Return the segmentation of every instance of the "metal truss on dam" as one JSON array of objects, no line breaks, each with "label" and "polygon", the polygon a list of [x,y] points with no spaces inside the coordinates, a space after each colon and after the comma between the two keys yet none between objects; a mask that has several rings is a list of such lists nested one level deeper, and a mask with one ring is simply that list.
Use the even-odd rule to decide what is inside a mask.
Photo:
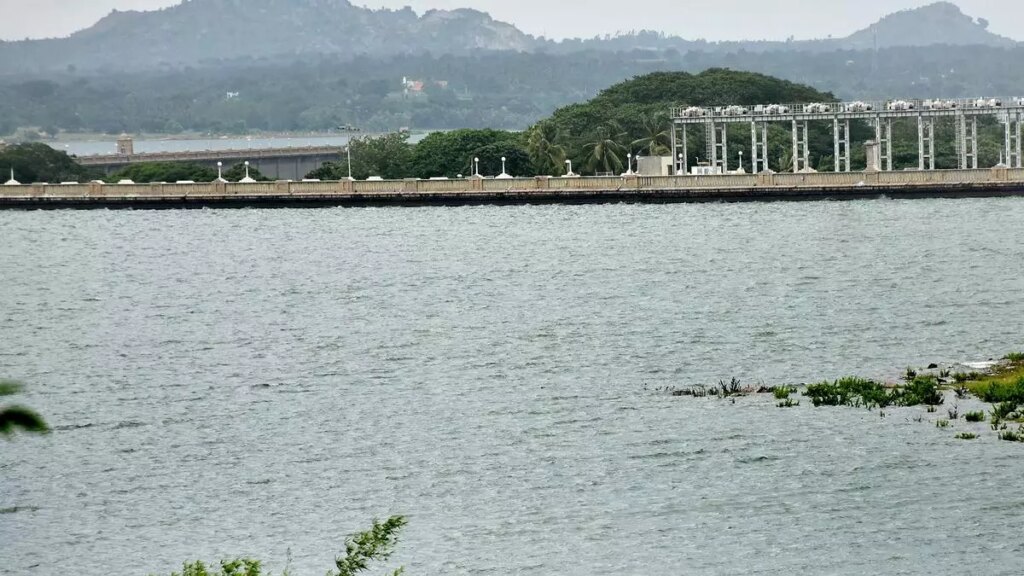
[{"label": "metal truss on dam", "polygon": [[774,104],[752,106],[676,107],[671,110],[673,126],[671,131],[672,155],[676,160],[679,173],[689,173],[687,126],[704,126],[706,158],[710,167],[728,173],[729,163],[727,125],[749,123],[751,131],[751,166],[756,173],[768,168],[768,124],[773,123],[789,124],[792,131],[793,172],[807,171],[810,166],[809,129],[810,122],[832,123],[835,172],[850,172],[851,121],[863,121],[874,128],[876,148],[875,168],[885,171],[893,171],[893,122],[897,120],[916,120],[918,127],[919,170],[935,170],[935,123],[941,119],[953,119],[958,163],[961,170],[978,168],[978,118],[993,117],[1004,127],[1003,162],[1009,168],[1022,168],[1022,122],[1024,118],[1024,98],[984,98],[967,99],[893,100],[874,102],[811,103],[786,105]]}]

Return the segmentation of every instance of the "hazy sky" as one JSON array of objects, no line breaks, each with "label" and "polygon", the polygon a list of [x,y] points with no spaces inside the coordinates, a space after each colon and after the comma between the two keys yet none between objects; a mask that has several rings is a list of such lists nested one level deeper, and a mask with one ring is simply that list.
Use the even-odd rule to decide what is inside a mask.
[{"label": "hazy sky", "polygon": [[[352,3],[376,8],[411,6],[419,12],[432,8],[472,7],[489,12],[496,18],[514,23],[526,32],[555,38],[596,35],[638,29],[655,29],[689,38],[724,39],[783,39],[791,35],[800,38],[844,36],[875,21],[885,13],[927,4],[930,0],[647,0],[637,3],[606,0],[384,0]],[[90,25],[113,9],[151,9],[177,4],[180,0],[0,0],[0,39],[61,36]],[[989,19],[994,32],[1020,40],[1024,39],[1024,5],[1021,0],[958,0],[957,4],[968,14]]]}]

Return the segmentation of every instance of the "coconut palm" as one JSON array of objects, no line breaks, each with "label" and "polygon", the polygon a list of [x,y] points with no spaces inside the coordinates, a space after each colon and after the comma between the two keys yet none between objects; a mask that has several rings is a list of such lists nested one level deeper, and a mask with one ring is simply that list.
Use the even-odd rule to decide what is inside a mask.
[{"label": "coconut palm", "polygon": [[651,156],[661,156],[671,151],[670,122],[665,114],[656,114],[652,116],[645,116],[641,123],[641,132],[642,136],[632,142],[632,147],[646,152]]},{"label": "coconut palm", "polygon": [[[49,431],[48,426],[38,414],[27,408],[19,406],[0,407],[0,436],[11,436],[18,430],[34,433],[44,433]],[[7,396],[15,394],[22,390],[22,386],[18,383],[6,380],[0,380],[0,396]]]},{"label": "coconut palm", "polygon": [[533,163],[536,174],[543,175],[561,175],[564,170],[566,155],[565,147],[561,143],[561,134],[557,126],[550,122],[540,122],[530,129],[527,136],[527,150]]},{"label": "coconut palm", "polygon": [[595,129],[592,140],[584,145],[584,162],[587,169],[591,171],[609,173],[619,173],[623,168],[622,158],[628,150],[621,142],[628,136],[616,122],[609,122]]}]

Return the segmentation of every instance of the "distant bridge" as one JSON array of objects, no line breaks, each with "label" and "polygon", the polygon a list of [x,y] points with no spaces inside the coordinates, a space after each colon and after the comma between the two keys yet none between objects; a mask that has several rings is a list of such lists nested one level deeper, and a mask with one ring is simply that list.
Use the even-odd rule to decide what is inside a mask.
[{"label": "distant bridge", "polygon": [[671,110],[673,158],[678,159],[677,170],[682,173],[688,172],[687,149],[689,145],[686,127],[696,125],[704,126],[706,155],[711,167],[729,172],[727,124],[749,123],[751,127],[752,156],[750,163],[753,173],[768,169],[768,123],[790,123],[792,130],[793,172],[804,172],[810,168],[808,123],[812,121],[832,122],[835,172],[850,172],[850,121],[855,120],[867,121],[875,130],[874,158],[868,157],[869,169],[893,170],[892,122],[897,119],[917,120],[918,127],[919,170],[935,170],[935,124],[938,119],[949,118],[954,124],[959,170],[978,169],[977,118],[985,116],[994,117],[1004,126],[1003,163],[1010,168],[1022,168],[1022,123],[1024,119],[1024,98],[981,98],[968,99],[890,100],[878,102],[829,102],[791,105],[773,104],[752,106],[676,107]]},{"label": "distant bridge", "polygon": [[250,165],[269,178],[277,180],[301,180],[310,172],[320,167],[325,162],[339,161],[346,149],[342,146],[313,146],[307,147],[244,149],[208,151],[166,152],[82,156],[77,158],[78,163],[85,166],[103,169],[109,175],[132,164],[155,162],[189,162],[216,168],[218,162],[223,163],[225,170],[238,163],[249,161]]}]

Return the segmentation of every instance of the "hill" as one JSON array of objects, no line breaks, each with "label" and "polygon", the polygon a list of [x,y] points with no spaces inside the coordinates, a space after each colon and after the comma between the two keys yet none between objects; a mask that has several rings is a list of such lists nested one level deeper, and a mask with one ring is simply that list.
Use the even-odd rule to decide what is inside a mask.
[{"label": "hill", "polygon": [[508,24],[496,21],[485,13],[469,9],[428,11],[420,17],[409,7],[399,10],[373,10],[352,5],[348,0],[192,0],[158,11],[115,11],[91,27],[65,38],[0,43],[0,72],[34,72],[46,70],[142,70],[179,67],[244,58],[291,58],[312,54],[384,56],[407,53],[445,53],[460,54],[483,50],[519,51],[533,49],[537,40]]},{"label": "hill", "polygon": [[916,9],[902,11],[887,16],[871,26],[839,41],[840,47],[846,49],[866,49],[905,46],[928,46],[937,44],[954,45],[979,45],[1001,47],[1009,47],[1018,43],[1013,40],[994,34],[987,30],[988,22],[982,18],[977,20],[964,14],[956,5],[949,2],[939,2]]},{"label": "hill", "polygon": [[326,55],[346,59],[358,56],[379,58],[397,55],[467,55],[490,51],[560,53],[587,51],[625,52],[645,50],[711,53],[819,52],[897,47],[921,47],[939,45],[1009,47],[1017,42],[988,32],[986,21],[965,16],[955,4],[941,2],[889,15],[869,27],[845,38],[782,42],[764,41],[706,42],[645,31],[613,37],[552,41],[535,38],[482,12],[468,9],[429,11],[420,16],[410,9],[376,10],[355,6],[347,0],[188,0],[170,8],[146,12],[113,12],[93,26],[62,39],[0,42],[0,74],[32,74],[58,71],[111,72],[164,70],[193,66],[222,67],[239,60],[280,62]]},{"label": "hill", "polygon": [[752,40],[713,42],[686,39],[649,30],[644,30],[618,36],[567,40],[555,45],[546,45],[544,49],[562,52],[585,49],[620,51],[640,50],[676,50],[684,53],[689,52],[735,53],[742,52],[762,53],[767,52],[825,52],[841,50],[872,50],[876,48],[946,46],[967,46],[1010,47],[1020,44],[1014,40],[994,34],[987,30],[988,22],[981,18],[975,19],[963,13],[959,7],[949,2],[937,2],[914,9],[897,12],[883,17],[875,23],[846,37],[807,40],[769,41]]}]

